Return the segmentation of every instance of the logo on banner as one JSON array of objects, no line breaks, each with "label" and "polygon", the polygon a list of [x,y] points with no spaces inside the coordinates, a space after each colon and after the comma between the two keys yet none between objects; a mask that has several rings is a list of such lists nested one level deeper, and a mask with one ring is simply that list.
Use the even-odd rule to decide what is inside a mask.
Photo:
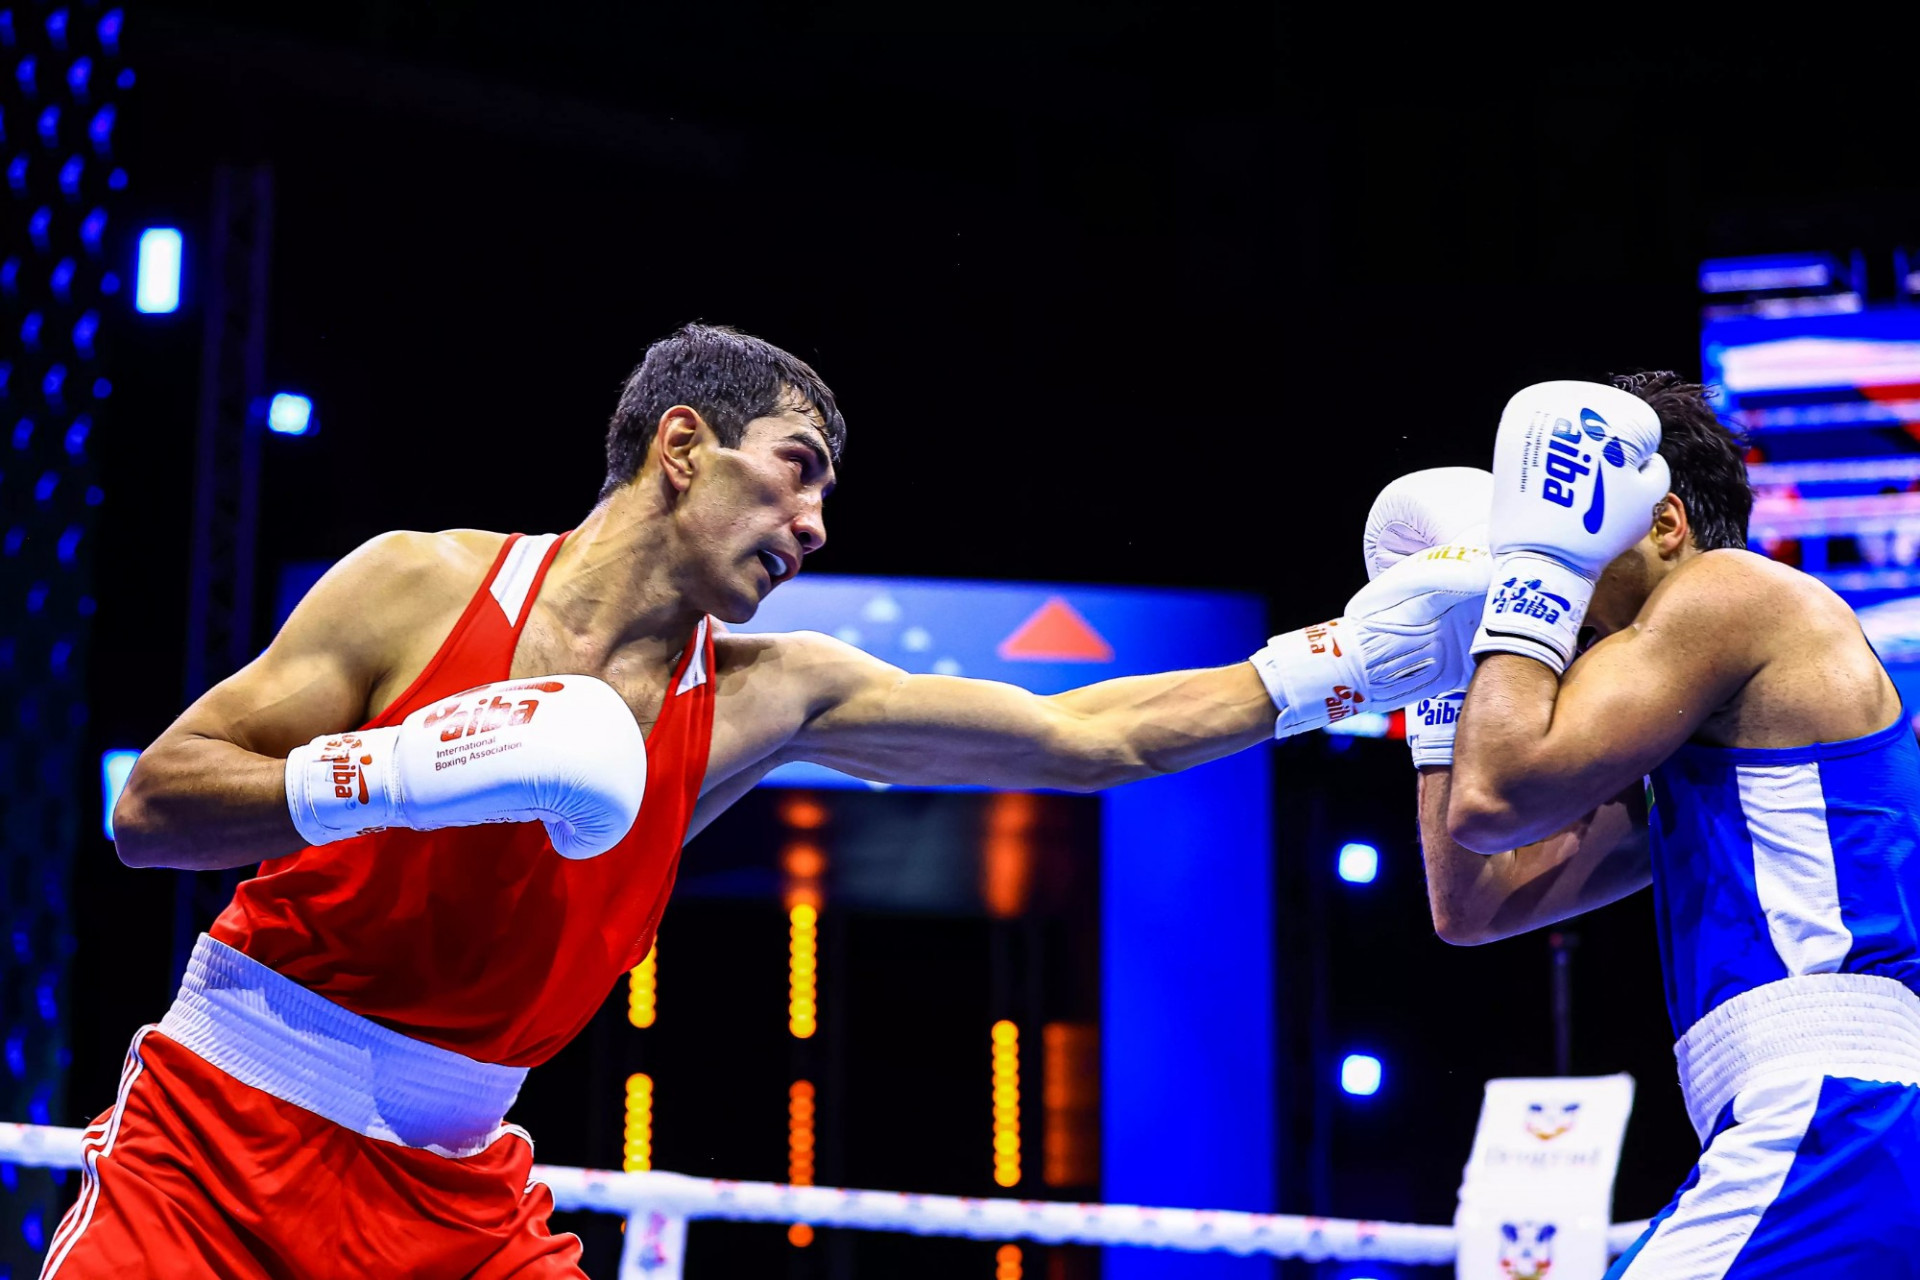
[{"label": "logo on banner", "polygon": [[1525,1221],[1518,1223],[1503,1223],[1501,1227],[1502,1236],[1498,1258],[1501,1275],[1509,1280],[1546,1280],[1552,1267],[1552,1242],[1557,1230],[1555,1224]]},{"label": "logo on banner", "polygon": [[1535,1102],[1528,1104],[1523,1123],[1527,1132],[1541,1141],[1549,1141],[1566,1133],[1575,1126],[1581,1103],[1577,1102]]},{"label": "logo on banner", "polygon": [[636,1252],[638,1265],[641,1271],[648,1273],[667,1269],[671,1262],[664,1245],[664,1237],[667,1225],[667,1217],[657,1212],[649,1212],[646,1216],[641,1241]]}]

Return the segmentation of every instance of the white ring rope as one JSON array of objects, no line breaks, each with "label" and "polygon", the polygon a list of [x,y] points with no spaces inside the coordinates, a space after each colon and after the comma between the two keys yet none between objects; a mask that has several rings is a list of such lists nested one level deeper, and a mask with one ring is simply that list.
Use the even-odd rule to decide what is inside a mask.
[{"label": "white ring rope", "polygon": [[[1454,1227],[1239,1212],[929,1195],[704,1179],[663,1172],[625,1173],[536,1165],[532,1176],[550,1187],[557,1209],[603,1211],[627,1216],[652,1212],[675,1218],[799,1223],[999,1240],[1028,1239],[1049,1243],[1139,1246],[1321,1260],[1448,1264],[1456,1258]],[[57,1168],[79,1168],[82,1129],[0,1123],[0,1163]],[[1645,1221],[1613,1225],[1608,1232],[1609,1253],[1620,1253],[1647,1228]]]}]

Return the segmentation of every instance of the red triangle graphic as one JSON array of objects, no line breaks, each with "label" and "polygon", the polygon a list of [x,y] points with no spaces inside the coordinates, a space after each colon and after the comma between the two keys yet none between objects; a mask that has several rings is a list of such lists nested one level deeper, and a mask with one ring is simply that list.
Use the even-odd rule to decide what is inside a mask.
[{"label": "red triangle graphic", "polygon": [[997,652],[1002,659],[1013,661],[1109,662],[1114,658],[1111,646],[1060,596],[1050,598],[1000,645]]}]

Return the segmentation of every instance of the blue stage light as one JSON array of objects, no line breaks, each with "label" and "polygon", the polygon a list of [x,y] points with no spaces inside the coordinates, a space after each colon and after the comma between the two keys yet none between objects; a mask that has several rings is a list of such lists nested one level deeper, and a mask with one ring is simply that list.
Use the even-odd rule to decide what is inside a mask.
[{"label": "blue stage light", "polygon": [[84,56],[75,60],[69,69],[67,78],[70,90],[75,97],[83,99],[88,92],[91,69],[91,60]]},{"label": "blue stage light", "polygon": [[77,269],[73,259],[65,258],[56,264],[50,275],[49,284],[52,292],[59,301],[66,302],[70,301],[71,286]]},{"label": "blue stage light", "polygon": [[1382,1084],[1383,1068],[1379,1059],[1371,1055],[1355,1053],[1347,1055],[1342,1061],[1340,1072],[1341,1087],[1347,1094],[1355,1096],[1371,1096],[1378,1091]]},{"label": "blue stage light", "polygon": [[85,312],[76,320],[72,333],[72,339],[75,350],[82,358],[92,358],[94,354],[94,343],[99,329],[99,318],[97,313],[90,310]]},{"label": "blue stage light", "polygon": [[109,54],[119,54],[119,40],[124,23],[124,15],[121,9],[116,8],[107,12],[100,20],[96,29],[99,42],[103,51]]},{"label": "blue stage light", "polygon": [[62,166],[58,175],[58,182],[62,193],[72,200],[79,199],[81,183],[84,173],[84,159],[76,155],[68,159]]},{"label": "blue stage light", "polygon": [[30,237],[35,247],[43,252],[49,249],[48,237],[53,215],[50,208],[42,206],[30,216],[28,227]]},{"label": "blue stage light", "polygon": [[112,815],[140,752],[132,749],[116,749],[103,752],[101,759],[102,782],[103,828],[107,839],[113,839]]},{"label": "blue stage light", "polygon": [[16,79],[22,95],[30,98],[36,95],[36,80],[37,60],[31,56],[19,60],[16,66]]},{"label": "blue stage light", "polygon": [[102,239],[106,227],[107,215],[104,209],[96,208],[87,214],[81,223],[79,233],[83,245],[90,253],[100,253]]},{"label": "blue stage light", "polygon": [[69,25],[69,16],[67,10],[63,8],[52,11],[45,20],[45,27],[50,41],[56,49],[64,51],[67,46],[67,36]]},{"label": "blue stage light", "polygon": [[174,312],[179,306],[183,243],[181,231],[173,228],[149,228],[140,235],[135,308],[143,314],[162,314]]},{"label": "blue stage light", "polygon": [[37,131],[43,145],[51,149],[57,146],[60,111],[58,105],[49,105],[42,110],[37,121]]},{"label": "blue stage light", "polygon": [[109,103],[99,108],[89,123],[88,132],[96,151],[104,155],[109,151],[116,118],[116,110],[113,104]]},{"label": "blue stage light", "polygon": [[1377,876],[1379,857],[1375,846],[1360,842],[1349,842],[1340,847],[1337,857],[1337,873],[1342,880],[1350,883],[1361,884],[1373,882]]},{"label": "blue stage light", "polygon": [[8,164],[7,177],[9,187],[17,193],[25,194],[28,184],[30,161],[28,155],[22,154],[14,157]]},{"label": "blue stage light", "polygon": [[269,430],[279,434],[299,436],[308,434],[312,428],[312,402],[308,396],[283,392],[274,395],[269,405],[266,422]]}]

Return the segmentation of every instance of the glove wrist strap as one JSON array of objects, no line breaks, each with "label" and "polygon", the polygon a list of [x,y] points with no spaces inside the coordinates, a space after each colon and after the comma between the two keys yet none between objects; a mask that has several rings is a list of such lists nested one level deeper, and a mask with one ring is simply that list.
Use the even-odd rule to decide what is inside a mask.
[{"label": "glove wrist strap", "polygon": [[391,783],[393,728],[322,736],[289,754],[285,774],[289,812],[296,830],[309,845],[320,845],[402,823]]},{"label": "glove wrist strap", "polygon": [[1354,619],[1344,617],[1276,636],[1251,658],[1277,709],[1275,738],[1317,729],[1366,709],[1365,676]]},{"label": "glove wrist strap", "polygon": [[1455,739],[1457,734],[1459,714],[1464,702],[1465,690],[1456,690],[1424,699],[1405,711],[1406,736],[1415,768],[1449,767],[1453,764]]},{"label": "glove wrist strap", "polygon": [[1538,552],[1518,551],[1502,554],[1496,559],[1492,583],[1471,652],[1476,659],[1501,651],[1535,658],[1561,674],[1575,655],[1578,637],[1595,584],[1587,575]]}]

